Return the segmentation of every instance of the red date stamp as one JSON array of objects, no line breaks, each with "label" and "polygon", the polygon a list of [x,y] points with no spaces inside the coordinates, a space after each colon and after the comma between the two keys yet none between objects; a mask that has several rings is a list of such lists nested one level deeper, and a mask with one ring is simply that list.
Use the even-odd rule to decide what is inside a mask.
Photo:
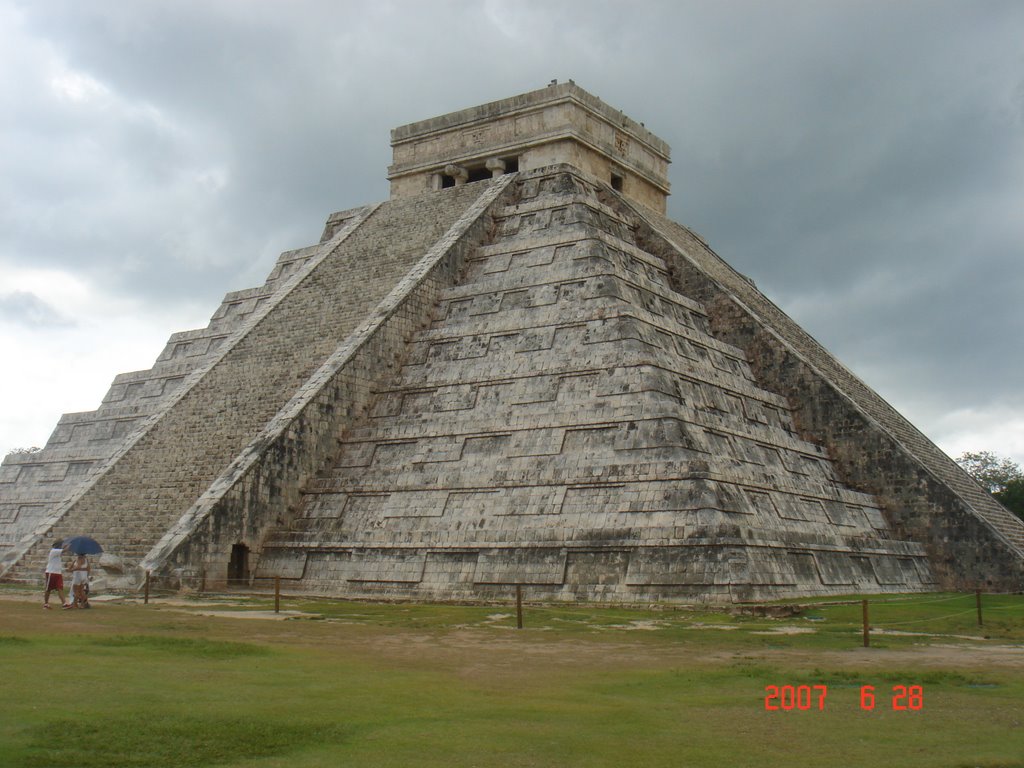
[{"label": "red date stamp", "polygon": [[[764,707],[768,711],[806,711],[811,710],[824,711],[828,692],[827,686],[822,684],[812,685],[765,685]],[[888,695],[890,707],[894,711],[921,711],[924,705],[924,694],[923,687],[919,685],[893,685],[890,692],[877,692],[874,685],[861,685],[859,698],[860,708],[865,711],[871,711]]]}]

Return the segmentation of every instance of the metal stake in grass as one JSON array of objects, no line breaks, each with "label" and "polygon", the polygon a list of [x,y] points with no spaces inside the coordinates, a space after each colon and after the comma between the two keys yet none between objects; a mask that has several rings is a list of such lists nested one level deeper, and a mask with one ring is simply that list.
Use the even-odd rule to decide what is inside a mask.
[{"label": "metal stake in grass", "polygon": [[523,629],[522,599],[521,584],[516,584],[516,601],[517,623],[517,629]]},{"label": "metal stake in grass", "polygon": [[868,599],[863,599],[862,602],[863,626],[863,646],[866,648],[870,646],[869,625]]},{"label": "metal stake in grass", "polygon": [[982,612],[981,590],[976,588],[976,597],[977,617],[978,625],[979,627],[983,626]]},{"label": "metal stake in grass", "polygon": [[147,570],[145,575],[144,598],[144,604],[148,605],[149,601],[150,591],[150,585],[151,571]]}]

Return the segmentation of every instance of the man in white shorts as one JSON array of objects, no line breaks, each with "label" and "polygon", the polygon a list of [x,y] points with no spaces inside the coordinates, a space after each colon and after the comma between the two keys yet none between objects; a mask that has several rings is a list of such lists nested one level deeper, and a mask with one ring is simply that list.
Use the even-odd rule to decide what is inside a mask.
[{"label": "man in white shorts", "polygon": [[46,582],[44,596],[44,609],[50,609],[48,602],[51,591],[57,591],[61,601],[62,607],[65,603],[65,598],[63,586],[63,566],[62,562],[63,548],[63,540],[57,540],[49,552],[45,574]]}]

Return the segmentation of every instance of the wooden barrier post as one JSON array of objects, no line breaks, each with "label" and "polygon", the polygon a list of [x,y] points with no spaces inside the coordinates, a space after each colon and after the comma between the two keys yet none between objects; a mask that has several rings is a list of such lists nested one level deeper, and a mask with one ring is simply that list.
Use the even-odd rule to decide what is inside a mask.
[{"label": "wooden barrier post", "polygon": [[274,582],[275,586],[274,587],[275,596],[274,609],[275,614],[280,612],[280,576],[274,576]]},{"label": "wooden barrier post", "polygon": [[148,605],[149,601],[150,593],[150,585],[151,571],[147,570],[145,578],[144,597],[144,604]]},{"label": "wooden barrier post", "polygon": [[522,592],[520,584],[516,584],[516,601],[517,623],[517,629],[523,629],[522,601]]},{"label": "wooden barrier post", "polygon": [[977,619],[979,627],[983,626],[982,611],[981,589],[976,589],[976,597]]},{"label": "wooden barrier post", "polygon": [[862,602],[863,630],[863,646],[866,648],[870,646],[869,623],[868,599],[863,599]]}]

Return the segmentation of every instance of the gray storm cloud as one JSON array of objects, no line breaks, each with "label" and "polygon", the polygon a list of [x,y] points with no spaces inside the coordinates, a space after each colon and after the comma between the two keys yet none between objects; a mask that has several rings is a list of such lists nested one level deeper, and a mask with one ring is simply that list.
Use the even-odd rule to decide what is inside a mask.
[{"label": "gray storm cloud", "polygon": [[[328,212],[385,198],[390,127],[540,87],[554,77],[569,78],[644,123],[673,147],[671,216],[701,232],[715,249],[937,440],[929,425],[951,410],[996,408],[1022,414],[1024,316],[1017,303],[1024,284],[1024,9],[1021,3],[889,2],[560,2],[309,2],[0,3],[0,94],[8,106],[0,118],[0,268],[10,275],[28,266],[66,270],[170,312],[177,303],[203,301],[212,309],[223,292],[260,282],[279,251],[314,241]],[[19,285],[0,285],[0,294],[18,296]]]}]

